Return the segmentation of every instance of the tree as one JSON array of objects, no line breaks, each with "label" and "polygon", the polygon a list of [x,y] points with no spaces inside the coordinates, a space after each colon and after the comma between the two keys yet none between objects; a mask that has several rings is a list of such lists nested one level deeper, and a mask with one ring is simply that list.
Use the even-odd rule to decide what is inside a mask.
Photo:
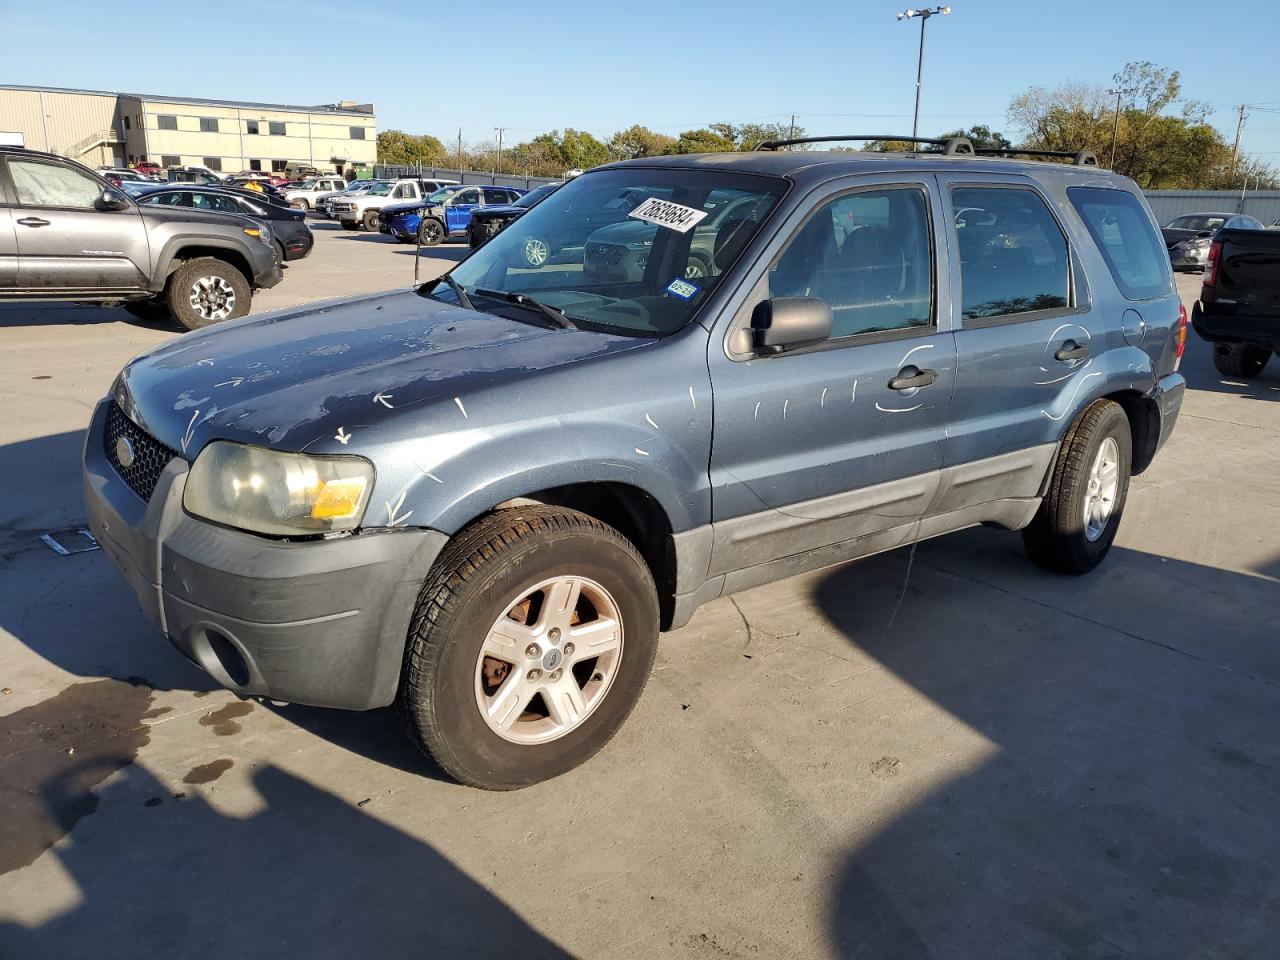
[{"label": "tree", "polygon": [[736,126],[722,122],[711,124],[705,128],[683,132],[675,144],[675,153],[725,152],[754,149],[765,140],[786,139],[790,136],[801,137],[805,132],[803,128],[779,123],[762,124],[748,123]]},{"label": "tree", "polygon": [[1001,133],[991,130],[988,126],[978,124],[965,129],[952,131],[940,134],[939,138],[944,139],[956,137],[968,138],[976,149],[995,149],[1002,150],[1011,148],[1013,145],[1011,141]]},{"label": "tree", "polygon": [[608,145],[611,155],[620,159],[631,159],[664,155],[675,152],[676,139],[653,131],[641,125],[634,125],[627,129],[616,132],[610,140]]},{"label": "tree", "polygon": [[[1240,178],[1231,176],[1230,149],[1219,132],[1207,122],[1208,106],[1182,96],[1180,74],[1146,61],[1128,64],[1113,79],[1115,88],[1122,91],[1118,118],[1115,102],[1103,86],[1070,83],[1051,89],[1035,85],[1012,99],[1009,109],[1010,120],[1026,135],[1023,147],[1064,151],[1093,150],[1104,164],[1109,160],[1114,129],[1116,147],[1114,168],[1147,189],[1196,189],[1242,185]],[[1260,183],[1276,183],[1277,173],[1268,165],[1253,161],[1249,168]]]},{"label": "tree", "polygon": [[569,169],[588,169],[606,162],[610,159],[610,148],[588,132],[568,128],[562,133],[556,130],[541,134],[528,141],[512,147],[508,153],[508,168],[539,176],[560,176]]},{"label": "tree", "polygon": [[443,144],[434,136],[426,135],[411,135],[399,130],[387,130],[377,134],[376,145],[377,163],[396,165],[411,165],[417,163],[431,166],[442,165],[445,161],[447,152]]}]

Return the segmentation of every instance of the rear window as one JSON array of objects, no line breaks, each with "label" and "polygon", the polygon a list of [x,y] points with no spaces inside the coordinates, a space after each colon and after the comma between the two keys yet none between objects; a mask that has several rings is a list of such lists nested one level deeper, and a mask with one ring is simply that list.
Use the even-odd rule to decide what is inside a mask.
[{"label": "rear window", "polygon": [[1171,276],[1168,255],[1145,210],[1137,197],[1127,191],[1092,187],[1070,187],[1067,191],[1069,199],[1081,217],[1123,296],[1130,300],[1146,300],[1166,295],[1170,292]]}]

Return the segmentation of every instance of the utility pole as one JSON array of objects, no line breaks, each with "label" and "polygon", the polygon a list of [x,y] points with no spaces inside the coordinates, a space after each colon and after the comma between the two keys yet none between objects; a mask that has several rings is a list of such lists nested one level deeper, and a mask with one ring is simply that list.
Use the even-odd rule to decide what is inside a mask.
[{"label": "utility pole", "polygon": [[1233,147],[1230,171],[1230,177],[1233,179],[1239,157],[1243,127],[1247,116],[1247,105],[1241,104],[1238,108],[1239,118]]},{"label": "utility pole", "polygon": [[[789,132],[788,139],[794,139],[795,135],[795,115],[794,112],[791,116]],[[795,149],[793,147],[789,149]]]},{"label": "utility pole", "polygon": [[912,138],[918,137],[918,126],[922,79],[922,75],[925,39],[925,27],[928,19],[935,14],[949,15],[953,10],[949,5],[932,8],[912,9],[897,13],[897,17],[899,21],[919,18],[921,23],[915,96],[915,105],[913,119]]},{"label": "utility pole", "polygon": [[1119,88],[1108,89],[1107,94],[1115,94],[1116,100],[1115,113],[1113,127],[1113,134],[1111,146],[1109,169],[1114,170],[1118,133],[1118,126],[1121,100],[1121,96],[1125,91]]},{"label": "utility pole", "polygon": [[463,167],[462,131],[459,127],[457,139],[457,153],[458,169],[461,174]]},{"label": "utility pole", "polygon": [[502,170],[502,153],[505,128],[497,127],[495,129],[498,135],[497,146],[497,160],[495,173],[501,174]]}]

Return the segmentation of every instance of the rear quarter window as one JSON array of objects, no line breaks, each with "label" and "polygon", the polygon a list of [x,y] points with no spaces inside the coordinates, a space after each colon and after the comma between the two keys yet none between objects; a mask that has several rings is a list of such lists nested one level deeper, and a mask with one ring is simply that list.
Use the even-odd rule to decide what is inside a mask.
[{"label": "rear quarter window", "polygon": [[1172,280],[1167,252],[1141,202],[1132,194],[1123,190],[1089,187],[1070,187],[1067,191],[1070,201],[1080,216],[1123,296],[1130,300],[1148,300],[1166,295],[1170,292]]}]

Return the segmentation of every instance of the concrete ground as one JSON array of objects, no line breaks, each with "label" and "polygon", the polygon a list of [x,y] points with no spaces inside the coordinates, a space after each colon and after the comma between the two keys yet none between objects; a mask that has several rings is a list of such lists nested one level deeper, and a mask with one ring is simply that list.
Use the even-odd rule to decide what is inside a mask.
[{"label": "concrete ground", "polygon": [[[518,793],[488,794],[449,783],[405,743],[389,711],[358,715],[238,701],[187,663],[144,621],[123,581],[99,551],[60,558],[38,541],[40,532],[83,522],[77,455],[90,409],[128,357],[176,335],[113,311],[19,306],[0,311],[0,958],[440,957],[944,958],[1274,957],[1280,937],[1280,620],[1280,360],[1253,383],[1224,382],[1212,369],[1207,345],[1192,336],[1184,366],[1191,385],[1176,434],[1150,472],[1135,481],[1115,551],[1095,575],[1063,580],[1028,565],[1016,535],[979,529],[858,563],[769,586],[711,604],[664,642],[644,698],[621,734],[599,757],[565,777]],[[259,310],[411,282],[413,249],[320,225],[316,253],[257,301]],[[426,278],[462,253],[443,246],[423,265]],[[1196,279],[1178,280],[1189,303]]]}]

